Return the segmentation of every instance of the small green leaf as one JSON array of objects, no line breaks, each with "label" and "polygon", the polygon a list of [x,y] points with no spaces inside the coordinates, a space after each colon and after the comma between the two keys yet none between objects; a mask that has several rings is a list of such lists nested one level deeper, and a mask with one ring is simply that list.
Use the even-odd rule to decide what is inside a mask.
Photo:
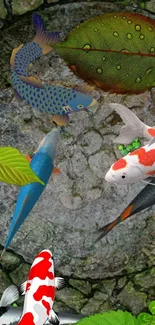
[{"label": "small green leaf", "polygon": [[152,316],[152,319],[150,325],[155,325],[155,316]]},{"label": "small green leaf", "polygon": [[30,166],[30,165],[25,156],[20,153],[17,149],[10,147],[0,147],[0,181],[10,184],[15,184],[21,186],[27,185],[28,184],[32,182],[38,182],[44,185],[44,184],[33,171]]},{"label": "small green leaf", "polygon": [[153,302],[150,302],[148,307],[149,307],[150,312],[154,315],[155,315],[155,301],[151,301]]},{"label": "small green leaf", "polygon": [[119,150],[123,150],[124,148],[124,146],[123,145],[119,145],[118,148]]},{"label": "small green leaf", "polygon": [[119,311],[114,311],[106,312],[102,314],[91,315],[91,316],[81,319],[78,323],[77,321],[77,325],[138,325],[140,324],[136,317],[134,316],[130,313],[125,311],[125,312],[118,310]]},{"label": "small green leaf", "polygon": [[151,315],[147,313],[141,313],[138,315],[138,319],[140,323],[140,325],[149,325],[152,323],[150,323],[152,319],[152,315]]},{"label": "small green leaf", "polygon": [[12,305],[13,307],[17,307],[19,306],[15,303],[13,303]]}]

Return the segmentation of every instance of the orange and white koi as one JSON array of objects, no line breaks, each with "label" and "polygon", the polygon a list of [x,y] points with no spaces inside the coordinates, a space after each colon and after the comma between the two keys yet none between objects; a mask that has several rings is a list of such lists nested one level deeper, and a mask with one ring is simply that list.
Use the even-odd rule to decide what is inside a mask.
[{"label": "orange and white koi", "polygon": [[148,144],[130,153],[124,157],[115,162],[108,171],[105,176],[105,180],[110,183],[123,184],[135,183],[139,181],[143,180],[155,174],[155,127],[153,128],[146,125],[138,119],[138,117],[126,107],[122,105],[118,104],[109,104],[121,117],[126,124],[126,125],[121,128],[120,134],[114,141],[115,143],[128,144],[132,142],[136,136],[141,137],[147,138],[147,140],[152,140]]},{"label": "orange and white koi", "polygon": [[64,278],[56,278],[54,275],[54,266],[52,254],[49,250],[42,250],[36,257],[32,265],[28,276],[28,280],[21,286],[21,290],[25,293],[25,297],[23,311],[20,321],[19,320],[18,325],[43,325],[47,319],[52,323],[59,324],[59,320],[57,316],[52,309],[53,304],[55,299],[56,288],[61,289],[65,284]]}]

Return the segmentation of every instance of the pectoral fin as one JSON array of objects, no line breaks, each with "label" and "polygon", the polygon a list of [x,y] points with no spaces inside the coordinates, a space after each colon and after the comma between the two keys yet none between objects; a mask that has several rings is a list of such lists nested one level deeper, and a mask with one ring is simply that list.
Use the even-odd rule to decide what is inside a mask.
[{"label": "pectoral fin", "polygon": [[57,289],[62,289],[64,286],[65,288],[66,282],[64,279],[65,278],[57,277],[55,279],[55,285]]},{"label": "pectoral fin", "polygon": [[52,120],[52,121],[56,123],[56,124],[61,126],[62,125],[67,125],[69,122],[69,116],[67,115],[53,115]]},{"label": "pectoral fin", "polygon": [[58,325],[60,324],[60,322],[57,316],[53,310],[51,310],[50,315],[48,319],[51,324]]},{"label": "pectoral fin", "polygon": [[19,292],[16,286],[14,285],[10,285],[9,287],[4,290],[6,291],[4,291],[0,301],[0,307],[5,307],[10,305],[17,300],[18,300],[19,296]]},{"label": "pectoral fin", "polygon": [[22,98],[16,90],[14,90],[15,99],[19,102],[19,103],[23,101],[23,99]]}]

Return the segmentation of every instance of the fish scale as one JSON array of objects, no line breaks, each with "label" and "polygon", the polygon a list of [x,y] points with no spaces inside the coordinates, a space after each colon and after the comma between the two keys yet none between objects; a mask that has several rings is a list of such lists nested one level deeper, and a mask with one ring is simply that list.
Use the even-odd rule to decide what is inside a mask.
[{"label": "fish scale", "polygon": [[33,42],[27,44],[18,51],[15,57],[15,70],[18,75],[28,76],[28,65],[33,61],[42,56],[42,49],[38,43]]},{"label": "fish scale", "polygon": [[70,100],[76,97],[76,93],[74,90],[67,88],[66,87],[65,91],[63,87],[57,87],[50,85],[45,85],[44,88],[37,88],[27,84],[23,82],[13,69],[11,69],[11,78],[16,90],[21,97],[27,101],[27,103],[39,110],[43,112],[45,112],[55,114],[60,114],[64,115],[65,114],[63,110],[62,111],[62,106],[66,106]]}]

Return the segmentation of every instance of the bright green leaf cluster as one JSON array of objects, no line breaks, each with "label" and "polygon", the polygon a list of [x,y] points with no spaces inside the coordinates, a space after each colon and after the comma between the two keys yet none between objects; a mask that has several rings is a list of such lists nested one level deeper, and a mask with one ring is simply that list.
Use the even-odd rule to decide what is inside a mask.
[{"label": "bright green leaf cluster", "polygon": [[91,315],[91,316],[81,319],[78,323],[77,321],[77,325],[104,325],[140,325],[139,320],[134,316],[130,313],[126,311],[124,312],[120,310],[116,311],[114,311],[106,312],[102,314]]},{"label": "bright green leaf cluster", "polygon": [[118,150],[120,150],[123,156],[127,155],[128,153],[133,151],[137,149],[141,146],[141,144],[138,138],[136,138],[132,143],[126,146],[125,146],[121,144],[118,146]]},{"label": "bright green leaf cluster", "polygon": [[20,153],[17,149],[10,147],[0,147],[0,181],[10,184],[15,184],[21,186],[27,185],[28,184],[32,182],[38,182],[44,185],[44,184],[38,177],[31,168],[29,163],[24,155]]},{"label": "bright green leaf cluster", "polygon": [[150,302],[149,306],[148,306],[150,311],[152,315],[151,315],[147,313],[140,313],[137,319],[139,320],[140,325],[155,325],[155,301],[151,301],[153,302]]},{"label": "bright green leaf cluster", "polygon": [[155,325],[155,301],[152,301],[149,305],[149,309],[152,314],[153,315],[151,315],[147,313],[140,313],[137,318],[130,313],[126,311],[124,312],[120,310],[106,312],[102,314],[97,314],[86,317],[82,319],[75,324],[80,325],[128,325]]}]

